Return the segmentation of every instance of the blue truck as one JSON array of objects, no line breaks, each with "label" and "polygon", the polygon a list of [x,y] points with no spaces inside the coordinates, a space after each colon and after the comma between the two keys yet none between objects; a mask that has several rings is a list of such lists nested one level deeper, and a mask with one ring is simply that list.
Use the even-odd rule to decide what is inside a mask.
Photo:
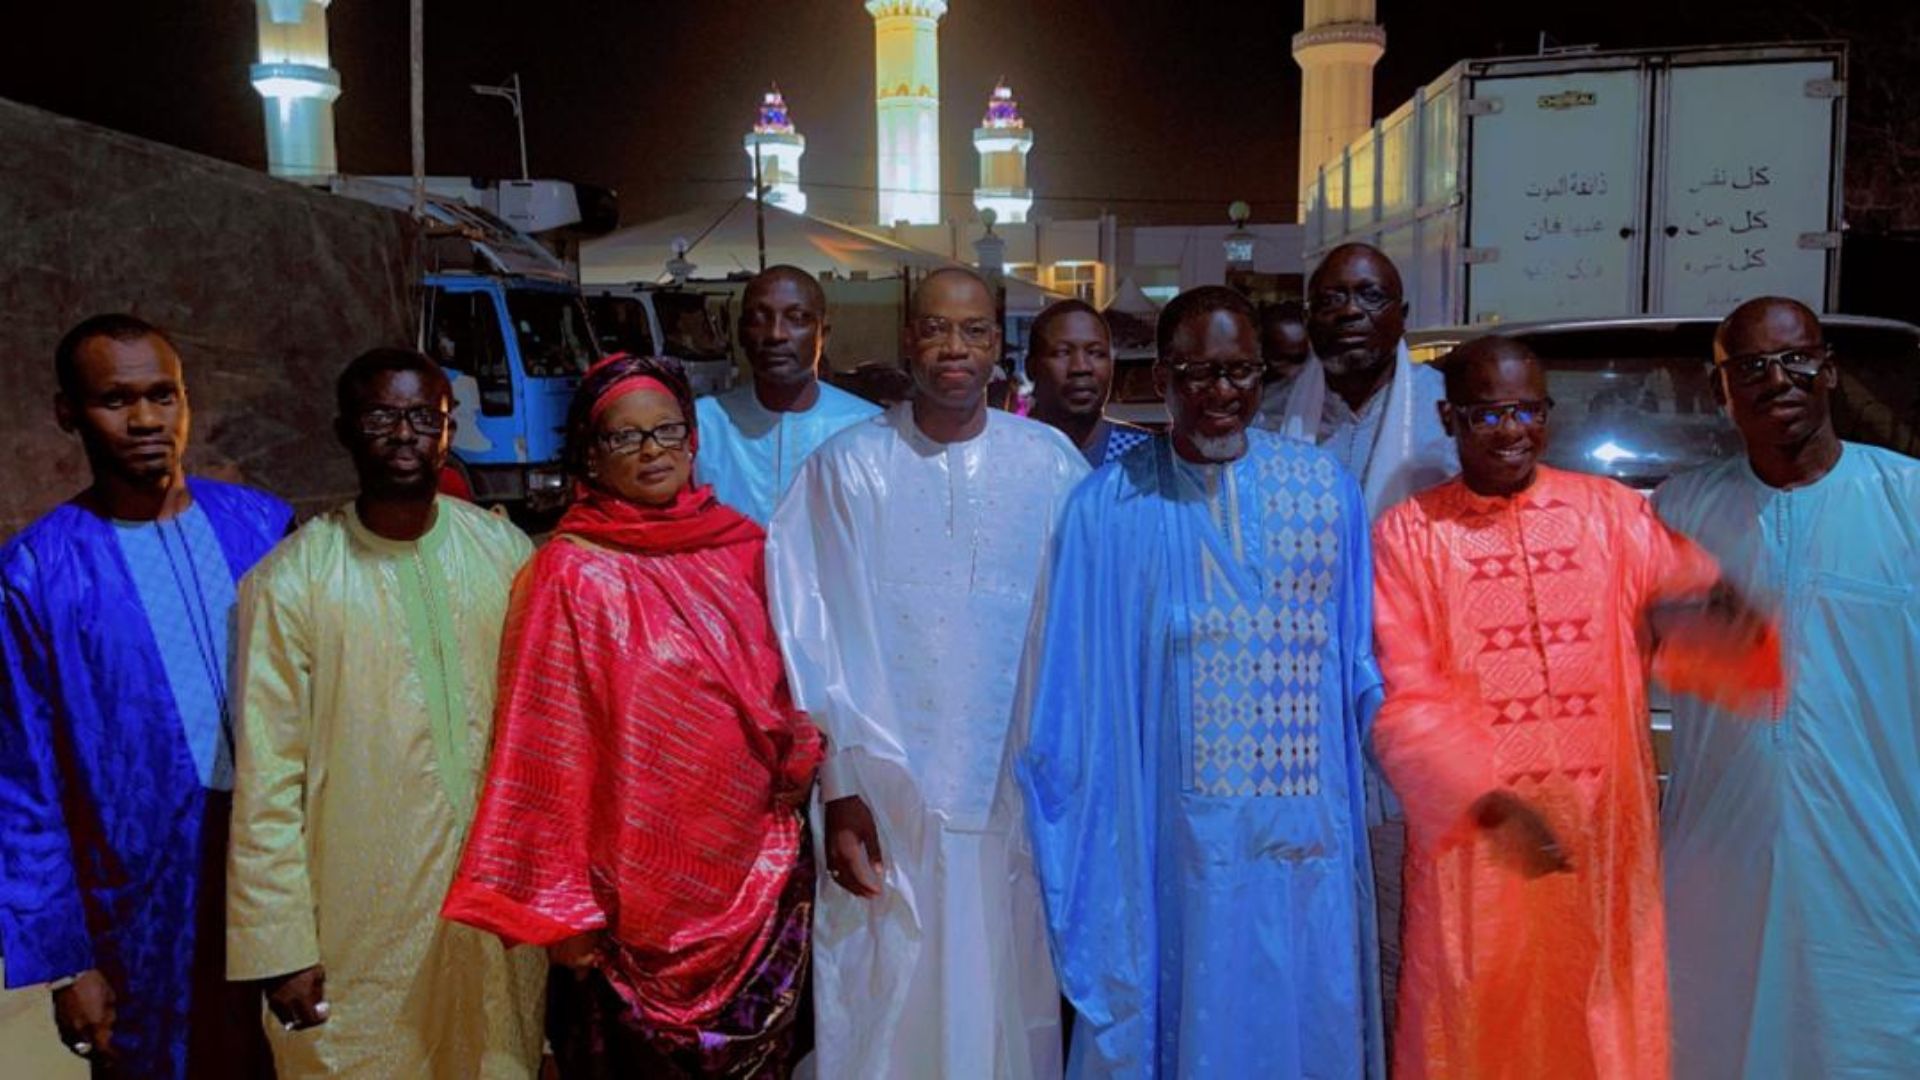
[{"label": "blue truck", "polygon": [[[478,504],[502,506],[517,515],[539,516],[563,506],[570,492],[562,461],[568,404],[584,372],[601,355],[572,269],[534,238],[484,207],[462,198],[430,191],[424,201],[418,346],[446,369],[454,382],[456,428],[453,443],[455,462]],[[334,183],[335,193],[404,209],[412,195],[402,184],[382,178],[342,178]]]}]

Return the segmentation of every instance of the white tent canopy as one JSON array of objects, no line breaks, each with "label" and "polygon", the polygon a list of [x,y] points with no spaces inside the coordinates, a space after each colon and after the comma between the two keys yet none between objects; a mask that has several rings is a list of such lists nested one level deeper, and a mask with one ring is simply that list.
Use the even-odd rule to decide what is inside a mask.
[{"label": "white tent canopy", "polygon": [[[676,256],[676,245],[685,245],[684,258],[694,265],[693,277],[720,278],[736,272],[759,270],[759,259],[754,200],[743,196],[728,203],[718,203],[626,228],[582,245],[580,257],[582,282],[591,285],[668,281],[667,262]],[[769,205],[765,207],[766,265],[792,264],[817,275],[830,272],[844,276],[858,272],[877,277],[960,264],[941,256],[847,226]]]}]

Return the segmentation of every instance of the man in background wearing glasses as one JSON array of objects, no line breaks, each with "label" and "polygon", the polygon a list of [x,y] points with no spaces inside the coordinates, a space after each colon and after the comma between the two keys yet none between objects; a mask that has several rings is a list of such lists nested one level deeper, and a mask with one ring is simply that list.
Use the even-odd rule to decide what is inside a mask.
[{"label": "man in background wearing glasses", "polygon": [[532,1077],[540,1065],[546,958],[538,949],[507,950],[490,934],[438,918],[462,847],[490,743],[497,656],[513,575],[532,552],[528,539],[500,517],[434,491],[452,436],[451,387],[439,367],[416,351],[375,349],[352,362],[339,379],[337,435],[352,457],[361,487],[356,501],[307,523],[242,580],[239,599],[234,687],[238,743],[227,906],[228,973],[234,980],[262,980],[274,1021],[267,1025],[279,1076]]},{"label": "man in background wearing glasses", "polygon": [[1920,775],[1920,462],[1876,447],[1839,441],[1828,412],[1838,375],[1815,314],[1793,299],[1760,298],[1740,306],[1720,326],[1713,341],[1714,382],[1748,453],[1669,480],[1653,497],[1660,515],[1718,557],[1741,587],[1779,608],[1792,689],[1775,703],[1776,723],[1758,726],[1700,702],[1675,702],[1673,779],[1662,817],[1675,1026],[1674,1063],[1677,1077],[1866,1076],[1912,1073],[1920,1030]]},{"label": "man in background wearing glasses", "polygon": [[1553,405],[1539,361],[1520,342],[1488,336],[1456,350],[1447,360],[1442,423],[1458,444],[1462,476],[1401,503],[1380,519],[1375,536],[1376,636],[1387,692],[1372,734],[1381,765],[1405,807],[1408,830],[1402,972],[1393,1052],[1396,1077],[1665,1076],[1669,1061],[1668,996],[1646,690],[1647,666],[1675,692],[1703,694],[1765,722],[1766,706],[1780,684],[1778,634],[1724,583],[1713,557],[1660,522],[1644,498],[1612,480],[1540,467]]},{"label": "man in background wearing glasses", "polygon": [[[1417,491],[1449,479],[1460,467],[1454,444],[1441,429],[1435,405],[1445,396],[1439,371],[1413,363],[1402,338],[1408,309],[1397,268],[1385,254],[1367,244],[1353,243],[1334,248],[1315,269],[1308,282],[1306,326],[1312,349],[1277,409],[1269,404],[1264,425],[1328,449],[1360,482],[1370,520]],[[1382,982],[1390,1040],[1398,969],[1401,874],[1405,837],[1401,810],[1374,767],[1366,776],[1369,835],[1376,877]]]},{"label": "man in background wearing glasses", "polygon": [[1002,346],[991,291],[971,270],[947,269],[930,274],[914,293],[903,338],[914,386],[912,399],[834,436],[809,458],[773,518],[767,548],[772,606],[795,697],[827,734],[831,754],[821,771],[821,837],[828,876],[820,886],[814,941],[817,1075],[824,1077],[1049,1080],[1060,1074],[1059,1001],[1038,893],[1005,766],[1016,679],[1035,593],[1060,509],[1088,468],[1078,450],[1056,429],[987,406],[987,387]]},{"label": "man in background wearing glasses", "polygon": [[1324,450],[1248,427],[1259,408],[1265,372],[1251,305],[1234,290],[1211,285],[1176,296],[1158,317],[1156,379],[1171,408],[1171,438],[1157,438],[1102,468],[1070,498],[1029,655],[1036,656],[1017,761],[1062,984],[1076,1012],[1070,1072],[1096,1076],[1382,1076],[1380,1016],[1374,966],[1374,910],[1362,798],[1362,729],[1380,694],[1371,648],[1368,518],[1356,481]]}]

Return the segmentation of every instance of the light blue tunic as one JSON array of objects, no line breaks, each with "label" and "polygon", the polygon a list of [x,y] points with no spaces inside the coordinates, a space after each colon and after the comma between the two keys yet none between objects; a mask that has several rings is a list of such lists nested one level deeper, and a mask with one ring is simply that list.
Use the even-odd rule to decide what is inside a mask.
[{"label": "light blue tunic", "polygon": [[700,444],[696,460],[696,481],[712,485],[718,499],[764,526],[807,457],[832,435],[880,412],[879,406],[820,381],[819,396],[812,408],[800,413],[776,413],[762,406],[750,381],[723,394],[697,399],[696,414]]},{"label": "light blue tunic", "polygon": [[1371,650],[1371,566],[1367,515],[1357,483],[1324,451],[1263,431],[1249,431],[1249,453],[1229,465],[1200,467],[1176,459],[1166,438],[1156,438],[1095,472],[1069,499],[1048,581],[1019,770],[1060,980],[1077,1013],[1069,1074],[1126,1077],[1358,1077],[1383,1075],[1373,901],[1362,794],[1362,739],[1381,696]]},{"label": "light blue tunic", "polygon": [[1811,486],[1783,492],[1758,480],[1743,457],[1674,478],[1654,495],[1661,516],[1716,555],[1732,580],[1780,612],[1791,688],[1771,724],[1731,717],[1686,698],[1675,702],[1673,780],[1662,818],[1676,1077],[1912,1076],[1920,1071],[1920,462],[1874,447],[1847,443],[1837,467]]},{"label": "light blue tunic", "polygon": [[162,522],[113,522],[113,533],[142,610],[146,615],[187,744],[202,785],[222,792],[233,789],[233,749],[226,687],[230,618],[237,591],[225,553],[204,509],[194,503],[173,519]]}]

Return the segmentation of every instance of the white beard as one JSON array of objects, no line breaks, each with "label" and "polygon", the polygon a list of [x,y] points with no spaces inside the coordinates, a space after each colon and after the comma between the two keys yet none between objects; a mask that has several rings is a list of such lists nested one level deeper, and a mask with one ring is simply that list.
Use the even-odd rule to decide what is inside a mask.
[{"label": "white beard", "polygon": [[1226,435],[1212,436],[1191,435],[1190,440],[1196,452],[1209,462],[1224,463],[1236,460],[1245,455],[1248,449],[1248,436],[1243,428]]}]

